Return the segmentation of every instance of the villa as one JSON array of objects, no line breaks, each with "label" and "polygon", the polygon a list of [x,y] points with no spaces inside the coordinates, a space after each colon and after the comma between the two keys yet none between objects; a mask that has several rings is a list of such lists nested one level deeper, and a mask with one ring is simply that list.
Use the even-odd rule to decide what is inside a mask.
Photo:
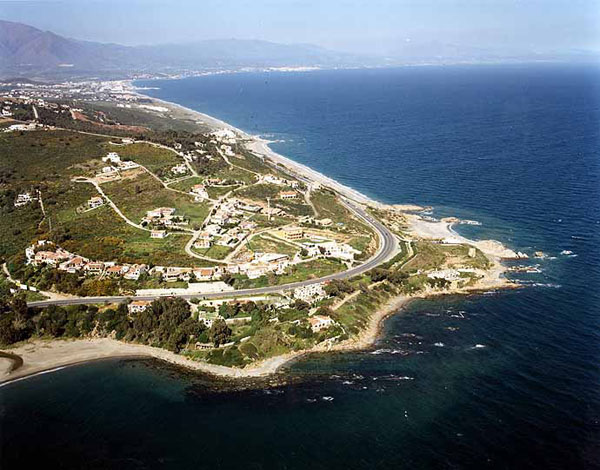
[{"label": "villa", "polygon": [[148,267],[144,264],[137,264],[130,266],[128,270],[124,276],[125,279],[134,280],[138,280],[141,275],[142,274],[148,271]]},{"label": "villa", "polygon": [[151,302],[149,301],[138,300],[131,302],[127,307],[130,314],[143,312],[151,306]]},{"label": "villa", "polygon": [[87,260],[85,258],[78,256],[70,259],[64,262],[59,265],[58,269],[71,273],[75,273],[80,270],[87,264]]},{"label": "villa", "polygon": [[158,218],[158,219],[171,217],[176,212],[176,208],[161,207],[163,208],[159,208],[149,211],[147,211],[147,218],[150,219],[154,219]]},{"label": "villa", "polygon": [[95,196],[88,200],[87,204],[90,209],[94,209],[103,205],[104,201],[102,197],[98,196]]},{"label": "villa", "polygon": [[184,164],[180,164],[172,167],[170,171],[172,172],[170,173],[182,175],[187,173],[188,169],[186,165]]},{"label": "villa", "polygon": [[319,332],[323,330],[328,328],[334,324],[334,322],[332,318],[328,316],[319,315],[315,315],[308,318],[309,323],[313,332]]},{"label": "villa", "polygon": [[102,174],[106,176],[113,175],[119,172],[118,171],[114,166],[106,166],[102,168]]},{"label": "villa", "polygon": [[59,261],[69,258],[70,254],[63,250],[57,250],[56,252],[50,251],[40,251],[35,254],[34,260],[33,264],[37,265],[42,264],[48,264],[52,266],[56,266]]},{"label": "villa", "polygon": [[14,206],[17,207],[23,206],[28,204],[33,201],[33,199],[30,194],[31,193],[21,193],[20,195],[19,193],[14,203]]},{"label": "villa", "polygon": [[332,225],[333,223],[333,221],[329,218],[324,218],[322,219],[317,219],[315,220],[315,224],[320,226],[323,227],[328,227]]},{"label": "villa", "polygon": [[152,230],[150,234],[150,237],[154,239],[163,239],[167,237],[168,236],[168,232],[164,230]]},{"label": "villa", "polygon": [[118,166],[120,170],[129,170],[134,169],[139,167],[140,165],[133,161],[121,161],[123,162],[119,162]]},{"label": "villa", "polygon": [[207,232],[201,232],[194,244],[194,247],[200,249],[206,249],[210,248],[211,244],[211,239],[212,239],[211,235]]},{"label": "villa", "polygon": [[114,266],[109,266],[106,270],[106,274],[109,276],[120,276],[124,274],[129,271],[129,267],[128,266],[116,265],[112,265]]},{"label": "villa", "polygon": [[302,228],[300,227],[288,227],[290,228],[285,228],[283,231],[283,235],[286,240],[298,240],[303,238],[304,236],[304,232]]},{"label": "villa", "polygon": [[297,199],[298,197],[298,193],[294,191],[283,191],[279,193],[279,198],[282,199]]},{"label": "villa", "polygon": [[293,297],[296,299],[302,300],[309,303],[322,299],[326,296],[322,283],[315,284],[311,284],[299,287],[293,290]]},{"label": "villa", "polygon": [[193,273],[197,280],[204,281],[208,281],[212,280],[216,273],[214,268],[198,268],[193,271]]},{"label": "villa", "polygon": [[102,158],[102,161],[106,163],[107,162],[118,164],[121,160],[119,155],[115,152],[111,152],[106,155],[106,156]]},{"label": "villa", "polygon": [[190,194],[191,194],[195,196],[195,200],[199,200],[199,201],[210,198],[209,197],[209,196],[204,185],[202,184],[197,184],[191,187]]},{"label": "villa", "polygon": [[95,275],[101,274],[104,271],[105,267],[104,263],[100,262],[90,262],[85,265],[83,269],[86,274],[90,274]]}]

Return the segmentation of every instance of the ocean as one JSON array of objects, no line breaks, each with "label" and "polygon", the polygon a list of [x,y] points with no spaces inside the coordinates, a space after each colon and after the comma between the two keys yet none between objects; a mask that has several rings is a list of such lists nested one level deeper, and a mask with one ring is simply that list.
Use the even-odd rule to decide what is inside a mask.
[{"label": "ocean", "polygon": [[295,73],[244,73],[136,83],[150,95],[192,108],[274,141],[271,148],[383,202],[431,205],[435,217],[453,215],[482,223],[456,228],[468,238],[496,238],[515,250],[547,253],[547,258],[528,261],[540,265],[542,273],[512,275],[524,284],[521,290],[416,301],[388,320],[376,346],[364,352],[312,356],[291,364],[269,387],[241,389],[149,360],[107,360],[64,369],[0,388],[0,461],[3,468],[128,468],[371,469],[438,468],[567,469],[600,468],[600,66],[537,64],[322,71]]}]

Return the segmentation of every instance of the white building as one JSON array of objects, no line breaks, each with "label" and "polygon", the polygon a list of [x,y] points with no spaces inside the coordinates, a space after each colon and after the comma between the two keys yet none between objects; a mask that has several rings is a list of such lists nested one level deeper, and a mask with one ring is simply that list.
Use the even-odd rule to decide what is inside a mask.
[{"label": "white building", "polygon": [[294,191],[283,191],[279,193],[279,197],[282,199],[294,199],[298,198],[298,193],[297,193]]},{"label": "white building", "polygon": [[103,205],[104,201],[102,197],[98,196],[95,196],[91,198],[91,199],[87,201],[87,204],[90,209],[94,209]]},{"label": "white building", "polygon": [[174,174],[186,174],[188,170],[187,166],[184,164],[180,164],[172,167],[170,171]]},{"label": "white building", "polygon": [[159,208],[149,211],[147,211],[147,218],[151,219],[160,218],[166,218],[170,217],[176,212],[176,208],[161,207],[163,208]]},{"label": "white building", "polygon": [[322,299],[326,296],[322,283],[316,283],[299,287],[293,290],[293,297],[296,299],[302,300],[309,303]]},{"label": "white building", "polygon": [[119,169],[124,170],[129,170],[134,169],[139,167],[140,165],[133,161],[123,161],[118,164]]},{"label": "white building", "polygon": [[202,184],[195,184],[190,190],[190,195],[191,193],[194,197],[195,195],[195,200],[199,201],[210,198],[209,197],[209,196],[204,185]]},{"label": "white building", "polygon": [[263,176],[263,182],[270,184],[279,185],[281,186],[286,185],[286,181],[275,176],[270,174]]},{"label": "white building", "polygon": [[150,308],[151,304],[151,302],[149,301],[137,300],[132,302],[127,306],[128,308],[129,313],[139,313],[144,311],[149,308]]},{"label": "white building", "polygon": [[105,175],[111,175],[116,173],[119,171],[113,166],[106,166],[102,168],[102,173]]},{"label": "white building", "polygon": [[319,332],[323,330],[328,328],[334,324],[334,321],[328,316],[319,315],[315,315],[308,318],[309,323],[313,332]]},{"label": "white building", "polygon": [[156,239],[163,239],[167,237],[168,235],[168,233],[164,230],[152,230],[150,234],[151,238]]},{"label": "white building", "polygon": [[212,236],[207,232],[201,232],[194,244],[194,247],[200,249],[206,249],[210,248]]},{"label": "white building", "polygon": [[106,156],[102,158],[102,161],[106,163],[107,162],[118,164],[121,160],[119,155],[115,152],[111,152],[106,155]]},{"label": "white building", "polygon": [[361,253],[360,251],[355,249],[349,245],[344,243],[338,243],[334,241],[324,242],[315,245],[321,254],[327,257],[337,258],[342,260],[351,261],[353,260],[355,255]]},{"label": "white building", "polygon": [[148,267],[144,264],[131,265],[128,271],[124,276],[125,279],[136,280],[138,280],[141,275],[142,274],[148,271]]},{"label": "white building", "polygon": [[23,206],[28,204],[33,201],[33,199],[30,194],[30,193],[26,192],[28,193],[24,193],[18,194],[18,195],[14,203],[14,206],[17,207]]}]

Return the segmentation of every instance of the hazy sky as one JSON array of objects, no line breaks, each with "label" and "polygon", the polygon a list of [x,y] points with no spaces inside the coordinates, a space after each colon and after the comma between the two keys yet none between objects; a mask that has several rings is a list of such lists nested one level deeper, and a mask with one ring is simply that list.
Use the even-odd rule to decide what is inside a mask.
[{"label": "hazy sky", "polygon": [[339,50],[388,54],[407,43],[437,42],[514,51],[564,51],[573,49],[600,50],[600,0],[284,0],[61,0],[22,0],[0,1],[0,18],[27,23],[37,27],[75,38],[132,45],[190,41],[219,38],[260,39],[288,43],[312,43]]}]

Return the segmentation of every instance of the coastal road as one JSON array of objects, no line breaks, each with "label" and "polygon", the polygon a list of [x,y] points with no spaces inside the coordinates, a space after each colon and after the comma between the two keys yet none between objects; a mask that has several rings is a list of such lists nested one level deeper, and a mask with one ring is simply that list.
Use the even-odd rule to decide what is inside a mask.
[{"label": "coastal road", "polygon": [[51,305],[107,304],[124,302],[129,299],[134,300],[146,300],[151,301],[164,296],[174,296],[186,299],[199,298],[203,299],[226,298],[237,298],[262,295],[266,294],[279,293],[299,287],[320,283],[336,279],[347,279],[363,273],[387,261],[397,253],[398,247],[398,241],[395,235],[386,227],[367,213],[364,209],[345,199],[340,198],[343,204],[359,218],[372,227],[378,235],[379,239],[378,249],[374,256],[360,265],[344,271],[315,279],[306,280],[288,284],[258,288],[243,289],[225,292],[201,294],[186,294],[143,296],[116,296],[94,297],[84,297],[28,302],[29,307],[45,307]]}]

